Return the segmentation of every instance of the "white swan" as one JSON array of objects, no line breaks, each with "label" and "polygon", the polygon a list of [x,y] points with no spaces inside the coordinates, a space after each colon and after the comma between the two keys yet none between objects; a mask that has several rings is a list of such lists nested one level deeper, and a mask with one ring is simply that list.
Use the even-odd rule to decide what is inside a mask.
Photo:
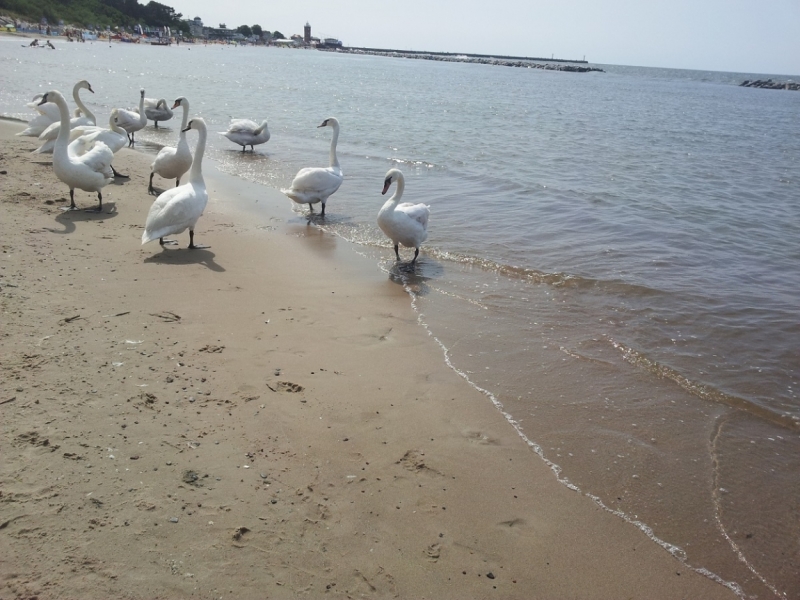
[{"label": "white swan", "polygon": [[266,143],[270,138],[270,133],[267,125],[267,121],[263,120],[260,125],[251,120],[245,119],[234,119],[226,132],[218,132],[234,143],[242,146],[242,152],[246,150],[246,145],[250,145],[252,151],[255,145]]},{"label": "white swan", "polygon": [[[99,142],[104,143],[115,154],[128,143],[127,132],[117,125],[117,119],[118,109],[113,109],[109,119],[109,129],[97,126],[81,126],[73,128],[70,133],[70,141],[68,149],[72,156],[82,156],[88,152]],[[112,163],[111,168],[114,176],[126,178],[129,176],[118,173]]]},{"label": "white swan", "polygon": [[163,239],[166,235],[182,233],[188,227],[190,239],[189,249],[208,247],[194,245],[194,227],[205,208],[209,198],[202,174],[201,167],[207,136],[207,129],[204,120],[200,118],[193,118],[185,130],[198,129],[199,137],[189,177],[189,182],[181,186],[169,189],[159,195],[149,210],[142,238],[142,245],[157,239],[162,246],[169,244],[177,244],[176,241]]},{"label": "white swan", "polygon": [[189,114],[189,101],[184,97],[177,98],[172,108],[183,107],[182,124],[177,147],[164,147],[159,152],[151,166],[151,171],[148,188],[148,193],[155,194],[152,182],[155,173],[166,179],[176,179],[176,188],[180,183],[180,178],[190,169],[192,162],[192,157],[186,137],[186,133]]},{"label": "white swan", "polygon": [[70,192],[71,205],[67,210],[75,210],[74,191],[76,187],[85,191],[97,192],[99,205],[95,212],[102,212],[102,196],[101,189],[113,180],[113,174],[110,166],[113,159],[113,152],[103,142],[97,142],[92,149],[81,156],[73,156],[68,152],[69,136],[69,116],[67,104],[63,96],[57,91],[51,91],[46,93],[42,99],[42,104],[49,102],[55,103],[59,107],[61,127],[55,143],[53,154],[53,168],[58,178],[69,186]]},{"label": "white swan", "polygon": [[144,98],[144,109],[147,119],[154,121],[154,126],[158,129],[158,122],[170,120],[173,116],[173,112],[169,107],[165,99],[160,99]]},{"label": "white swan", "polygon": [[324,121],[318,128],[327,126],[333,128],[333,135],[330,150],[330,166],[326,168],[304,168],[297,173],[289,189],[280,189],[286,195],[294,201],[300,204],[308,204],[312,213],[314,204],[321,201],[322,205],[321,215],[325,216],[325,207],[328,197],[337,191],[341,184],[344,176],[339,164],[336,151],[340,128],[338,120],[333,116]]},{"label": "white swan", "polygon": [[31,118],[28,122],[27,128],[15,135],[19,136],[38,137],[48,126],[61,119],[56,105],[50,103],[40,106],[39,102],[44,95],[40,93],[34,96],[31,102],[27,103],[26,106],[38,112],[37,115]]},{"label": "white swan", "polygon": [[398,245],[415,248],[415,254],[411,262],[412,266],[416,262],[421,244],[427,239],[427,229],[430,212],[430,207],[424,204],[399,203],[405,187],[404,177],[401,171],[397,169],[390,169],[386,174],[382,194],[386,194],[393,181],[397,186],[394,195],[386,202],[378,213],[377,222],[380,228],[393,242],[397,260],[400,260]]},{"label": "white swan", "polygon": [[[68,121],[68,129],[83,125],[96,125],[96,120],[95,116],[84,104],[80,99],[79,92],[82,89],[86,89],[93,93],[91,86],[86,80],[81,80],[73,87],[73,97],[79,109],[82,113],[82,116],[77,116]],[[55,141],[59,134],[61,126],[60,118],[59,121],[55,122],[50,125],[39,135],[39,139],[42,144],[34,153],[52,153],[55,145]]]},{"label": "white swan", "polygon": [[133,146],[135,142],[135,132],[144,128],[147,122],[147,117],[144,110],[144,103],[145,89],[140,89],[140,98],[138,110],[118,109],[117,124],[127,132],[129,141],[129,146]]}]

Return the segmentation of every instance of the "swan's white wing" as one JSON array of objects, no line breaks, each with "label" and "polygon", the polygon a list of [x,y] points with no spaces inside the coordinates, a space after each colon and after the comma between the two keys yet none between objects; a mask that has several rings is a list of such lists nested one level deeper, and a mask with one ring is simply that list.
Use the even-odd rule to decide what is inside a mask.
[{"label": "swan's white wing", "polygon": [[236,120],[232,120],[228,129],[228,133],[239,133],[248,134],[252,135],[255,130],[260,126],[251,120],[245,119],[238,119]]},{"label": "swan's white wing", "polygon": [[331,189],[335,192],[341,184],[343,179],[342,175],[334,173],[330,168],[304,168],[299,171],[292,182],[291,189],[301,192],[313,192]]},{"label": "swan's white wing", "polygon": [[136,112],[131,111],[124,109],[119,109],[117,115],[117,124],[122,128],[126,130],[131,127],[138,127],[140,122],[140,115]]},{"label": "swan's white wing", "polygon": [[98,173],[102,173],[106,178],[113,179],[113,173],[110,167],[113,160],[113,153],[107,145],[101,142],[97,142],[89,151],[79,157],[74,158]]},{"label": "swan's white wing", "polygon": [[149,211],[142,239],[142,244],[175,233],[179,233],[194,225],[202,214],[207,201],[207,194],[204,188],[196,188],[189,183],[175,188],[169,189],[161,194],[152,205]]},{"label": "swan's white wing", "polygon": [[396,210],[401,211],[407,215],[410,218],[418,222],[426,229],[430,213],[430,207],[424,204],[402,203],[398,205]]}]

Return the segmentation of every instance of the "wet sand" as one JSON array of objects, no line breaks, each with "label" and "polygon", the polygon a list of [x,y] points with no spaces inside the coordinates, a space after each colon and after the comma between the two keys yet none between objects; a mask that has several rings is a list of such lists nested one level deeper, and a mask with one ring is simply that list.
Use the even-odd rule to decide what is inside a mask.
[{"label": "wet sand", "polygon": [[[288,198],[259,187],[261,211],[245,213],[233,208],[238,196],[256,189],[217,177],[209,181],[211,200],[196,229],[196,241],[211,248],[190,251],[186,232],[173,250],[139,243],[151,197],[146,192],[151,157],[124,149],[115,158],[116,169],[132,177],[104,188],[104,214],[60,211],[69,201],[68,189],[54,175],[49,156],[30,155],[36,139],[14,137],[21,124],[0,120],[0,300],[3,314],[0,388],[0,598],[279,598],[283,597],[454,598],[733,598],[733,592],[682,564],[640,531],[560,483],[493,405],[446,365],[440,349],[418,323],[403,289],[345,243],[314,228],[286,221]],[[76,190],[78,207],[94,207],[95,195]]]}]

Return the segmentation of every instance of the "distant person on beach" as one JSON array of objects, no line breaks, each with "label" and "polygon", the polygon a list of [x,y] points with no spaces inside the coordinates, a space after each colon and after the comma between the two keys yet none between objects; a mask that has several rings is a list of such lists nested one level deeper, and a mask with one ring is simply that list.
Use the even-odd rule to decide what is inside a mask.
[{"label": "distant person on beach", "polygon": [[29,47],[35,47],[39,46],[39,42],[38,39],[39,38],[35,39],[29,44]]},{"label": "distant person on beach", "polygon": [[51,49],[55,49],[55,47],[50,40],[47,40],[46,45]]}]

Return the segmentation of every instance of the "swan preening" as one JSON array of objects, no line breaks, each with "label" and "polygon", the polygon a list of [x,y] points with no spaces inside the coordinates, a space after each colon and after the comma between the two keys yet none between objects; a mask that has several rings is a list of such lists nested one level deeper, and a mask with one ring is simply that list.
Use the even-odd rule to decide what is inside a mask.
[{"label": "swan preening", "polygon": [[113,152],[105,143],[98,141],[85,154],[78,156],[72,155],[68,149],[70,132],[69,127],[69,111],[63,95],[57,91],[49,91],[42,97],[41,104],[52,102],[58,106],[60,114],[60,130],[54,146],[53,155],[53,168],[58,178],[69,186],[71,203],[69,210],[75,210],[74,193],[75,188],[97,193],[99,205],[96,212],[102,211],[102,196],[101,189],[113,180],[113,173],[110,166],[113,159]]},{"label": "swan preening", "polygon": [[415,254],[411,262],[412,266],[416,262],[421,244],[427,239],[427,229],[430,210],[426,204],[399,203],[405,187],[404,177],[401,171],[397,169],[391,169],[386,173],[382,194],[386,194],[392,183],[396,183],[396,190],[392,197],[386,202],[378,213],[377,222],[380,228],[393,242],[397,260],[400,261],[398,245],[415,248]]},{"label": "swan preening", "polygon": [[313,212],[313,204],[321,201],[322,205],[321,215],[325,216],[325,208],[328,197],[337,191],[343,180],[343,174],[338,161],[336,150],[340,128],[338,120],[334,117],[330,117],[317,127],[331,127],[333,131],[330,150],[330,166],[326,168],[305,168],[300,170],[293,180],[290,188],[280,190],[295,202],[301,204],[309,204],[310,211]]},{"label": "swan preening", "polygon": [[140,98],[138,110],[136,111],[118,108],[117,124],[128,133],[129,146],[135,145],[135,132],[144,128],[147,122],[147,117],[144,108],[144,103],[145,89],[140,89]]},{"label": "swan preening", "polygon": [[172,108],[183,107],[183,113],[182,124],[177,147],[165,147],[161,149],[151,167],[151,172],[148,187],[148,192],[154,195],[155,191],[152,185],[153,177],[156,173],[166,179],[176,179],[176,188],[180,183],[181,176],[187,172],[192,164],[192,157],[186,137],[189,113],[189,101],[184,97],[177,98]]},{"label": "swan preening", "polygon": [[271,138],[266,119],[260,125],[251,120],[245,119],[234,119],[226,132],[218,132],[236,144],[242,146],[242,152],[244,152],[247,145],[251,145],[251,150],[254,150],[254,145],[264,144]]},{"label": "swan preening", "polygon": [[207,138],[207,129],[204,120],[200,118],[193,118],[184,130],[197,129],[199,136],[190,172],[188,183],[168,190],[159,195],[149,210],[144,231],[142,235],[142,245],[159,238],[160,245],[177,244],[172,240],[165,240],[164,236],[181,233],[188,228],[190,238],[189,249],[202,248],[194,244],[194,226],[206,207],[208,196],[201,169],[202,160]]},{"label": "swan preening", "polygon": [[[67,150],[74,156],[81,156],[91,150],[97,142],[102,142],[115,154],[128,143],[127,132],[117,125],[118,109],[112,109],[108,129],[97,126],[81,126],[73,128],[70,133],[70,142]],[[128,177],[117,172],[112,163],[111,167],[114,177]]]},{"label": "swan preening", "polygon": [[40,93],[34,96],[31,102],[27,103],[26,106],[35,110],[38,114],[29,120],[27,128],[15,135],[20,136],[38,137],[50,124],[59,121],[60,117],[58,109],[56,105],[49,103],[41,106],[39,102],[44,95]]},{"label": "swan preening", "polygon": [[154,126],[158,129],[158,122],[170,120],[173,116],[173,112],[168,105],[166,99],[160,99],[144,98],[144,111],[147,119],[154,121]]},{"label": "swan preening", "polygon": [[[67,130],[78,126],[89,125],[96,125],[96,119],[94,114],[85,105],[80,99],[79,92],[82,89],[86,89],[92,93],[95,93],[87,80],[81,80],[74,85],[73,92],[73,98],[78,108],[82,112],[82,116],[76,116],[70,120],[68,117],[66,126]],[[33,152],[35,153],[52,153],[55,145],[55,140],[59,135],[62,124],[60,117],[58,121],[54,122],[45,128],[39,136],[39,140],[43,144]]]}]

